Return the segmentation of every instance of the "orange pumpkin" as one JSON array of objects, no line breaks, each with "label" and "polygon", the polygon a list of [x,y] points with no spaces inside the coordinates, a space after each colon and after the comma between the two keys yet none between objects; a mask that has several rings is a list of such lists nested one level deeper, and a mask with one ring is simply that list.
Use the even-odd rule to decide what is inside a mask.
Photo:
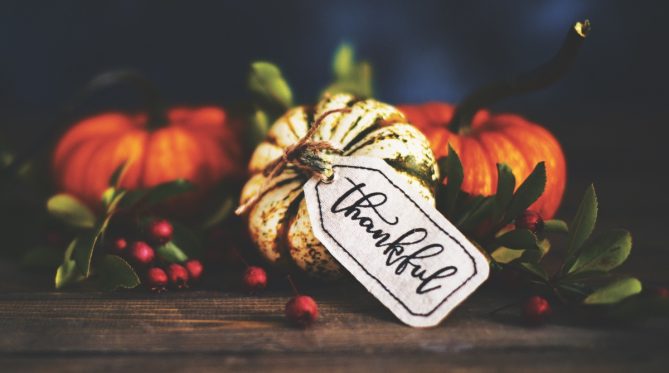
[{"label": "orange pumpkin", "polygon": [[421,130],[430,141],[432,149],[438,158],[447,155],[449,142],[460,158],[464,169],[463,191],[476,195],[491,195],[496,192],[497,178],[496,163],[504,163],[511,167],[518,184],[528,176],[538,162],[545,161],[547,180],[544,194],[529,208],[539,213],[546,219],[553,217],[561,202],[566,182],[566,161],[560,145],[551,133],[544,128],[520,116],[513,114],[491,114],[486,110],[481,110],[476,113],[469,127],[462,127],[456,134],[448,128],[456,108],[446,103],[431,102],[420,105],[406,105],[397,107],[405,114],[409,121]]},{"label": "orange pumpkin", "polygon": [[[192,198],[187,198],[189,205],[201,201],[213,187],[224,178],[241,175],[242,149],[225,111],[217,107],[184,108],[180,107],[167,111],[164,125],[149,126],[148,116],[143,114],[133,115],[115,112],[101,114],[83,119],[68,130],[57,143],[52,160],[52,165],[55,181],[60,191],[74,195],[93,208],[100,206],[100,199],[114,170],[124,161],[130,162],[121,183],[122,187],[130,189],[149,187],[179,178],[184,178],[195,184],[197,188]],[[192,211],[197,206],[188,206],[187,210]]]}]

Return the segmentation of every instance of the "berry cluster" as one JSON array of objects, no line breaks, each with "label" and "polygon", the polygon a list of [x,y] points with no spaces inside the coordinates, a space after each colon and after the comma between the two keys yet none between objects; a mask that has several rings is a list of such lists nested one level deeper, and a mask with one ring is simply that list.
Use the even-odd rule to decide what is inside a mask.
[{"label": "berry cluster", "polygon": [[125,257],[135,268],[139,272],[144,274],[144,282],[149,289],[156,292],[163,292],[169,287],[180,289],[186,288],[191,284],[196,282],[201,278],[203,271],[203,265],[199,260],[193,259],[180,263],[162,263],[157,256],[153,245],[163,245],[171,241],[173,237],[174,229],[169,220],[161,219],[152,222],[148,225],[144,239],[129,242],[127,238],[119,236],[111,241],[111,250],[115,254]]}]

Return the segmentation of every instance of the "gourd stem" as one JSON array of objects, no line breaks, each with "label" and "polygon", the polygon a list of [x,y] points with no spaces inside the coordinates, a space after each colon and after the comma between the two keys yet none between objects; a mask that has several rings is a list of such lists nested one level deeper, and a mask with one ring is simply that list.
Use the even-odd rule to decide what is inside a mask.
[{"label": "gourd stem", "polygon": [[87,97],[93,93],[120,84],[127,84],[139,91],[143,102],[143,106],[148,118],[147,127],[151,129],[159,127],[167,123],[165,112],[165,106],[162,98],[156,87],[145,77],[137,71],[129,69],[123,69],[105,72],[95,77],[82,89],[80,93],[73,102],[73,105],[77,105]]},{"label": "gourd stem", "polygon": [[570,29],[560,49],[554,57],[544,64],[533,70],[513,76],[509,79],[498,81],[481,87],[465,98],[457,107],[451,121],[448,126],[452,132],[462,131],[470,127],[473,118],[479,110],[505,98],[541,89],[560,79],[573,63],[581,45],[590,31],[590,24],[589,20],[577,23]]}]

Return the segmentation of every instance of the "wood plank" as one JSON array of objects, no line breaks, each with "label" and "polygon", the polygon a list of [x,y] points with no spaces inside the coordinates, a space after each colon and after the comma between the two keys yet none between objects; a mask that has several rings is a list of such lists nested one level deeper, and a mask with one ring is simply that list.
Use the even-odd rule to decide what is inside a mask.
[{"label": "wood plank", "polygon": [[508,314],[489,316],[490,311],[507,301],[490,288],[478,293],[439,327],[425,330],[411,329],[400,324],[360,288],[330,288],[317,296],[322,310],[322,318],[312,329],[303,330],[287,327],[282,316],[282,308],[289,294],[277,293],[254,297],[231,293],[200,291],[154,295],[135,292],[105,294],[95,293],[0,293],[0,358],[5,366],[18,370],[57,367],[83,371],[99,366],[117,370],[142,370],[146,367],[157,366],[167,370],[212,370],[222,367],[256,369],[274,368],[288,370],[292,367],[329,367],[337,371],[368,364],[374,370],[386,370],[390,368],[432,370],[451,368],[534,368],[537,362],[543,362],[550,368],[574,368],[602,370],[637,365],[652,370],[667,364],[666,343],[669,337],[669,325],[657,322],[630,328],[600,328],[579,326],[560,320],[541,328],[528,328]]}]

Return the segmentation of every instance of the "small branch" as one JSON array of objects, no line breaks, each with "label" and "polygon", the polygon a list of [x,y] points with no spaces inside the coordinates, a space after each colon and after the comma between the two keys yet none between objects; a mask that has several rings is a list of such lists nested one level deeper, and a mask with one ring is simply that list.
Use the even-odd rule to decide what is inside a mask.
[{"label": "small branch", "polygon": [[505,98],[541,89],[560,79],[573,63],[581,45],[590,31],[590,24],[589,20],[577,23],[570,29],[558,53],[546,63],[531,71],[516,75],[507,80],[498,81],[480,88],[465,98],[457,108],[449,125],[450,131],[455,132],[469,127],[474,116],[479,110]]}]

